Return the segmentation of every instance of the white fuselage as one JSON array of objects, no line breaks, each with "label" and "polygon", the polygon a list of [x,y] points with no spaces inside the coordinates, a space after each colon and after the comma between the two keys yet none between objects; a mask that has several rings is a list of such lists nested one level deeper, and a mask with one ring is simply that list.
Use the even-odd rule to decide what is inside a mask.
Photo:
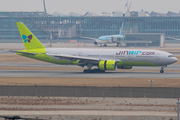
[{"label": "white fuselage", "polygon": [[[132,62],[145,62],[155,64],[161,66],[168,65],[173,63],[177,61],[177,58],[175,57],[171,54],[167,52],[163,51],[155,50],[129,49],[97,49],[79,48],[46,48],[46,52],[52,54],[62,54],[76,56],[80,56],[92,58],[98,58],[104,60],[113,60],[121,62],[121,61]],[[54,59],[58,59],[59,61],[59,58],[54,58],[56,57],[50,56]]]},{"label": "white fuselage", "polygon": [[117,43],[117,38],[124,38],[124,36],[122,35],[108,35],[106,36],[102,36],[98,38],[99,39],[95,41],[99,44],[106,44]]}]

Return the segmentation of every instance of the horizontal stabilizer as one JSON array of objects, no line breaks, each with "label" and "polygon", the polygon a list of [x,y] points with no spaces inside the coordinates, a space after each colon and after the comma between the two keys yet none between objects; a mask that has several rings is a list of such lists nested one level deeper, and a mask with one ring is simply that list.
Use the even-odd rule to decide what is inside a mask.
[{"label": "horizontal stabilizer", "polygon": [[16,50],[9,50],[9,52],[22,53],[23,54],[36,55],[38,53],[35,53],[23,52]]}]

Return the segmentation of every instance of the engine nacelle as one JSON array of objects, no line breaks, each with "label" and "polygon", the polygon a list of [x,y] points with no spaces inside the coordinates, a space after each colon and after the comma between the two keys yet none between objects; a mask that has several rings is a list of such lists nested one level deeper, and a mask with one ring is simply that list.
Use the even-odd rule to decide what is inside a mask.
[{"label": "engine nacelle", "polygon": [[102,70],[115,70],[117,67],[117,62],[112,60],[108,60],[106,61],[100,61],[99,64],[99,69]]},{"label": "engine nacelle", "polygon": [[118,69],[132,69],[133,66],[117,66]]},{"label": "engine nacelle", "polygon": [[94,45],[98,45],[98,42],[94,42]]}]

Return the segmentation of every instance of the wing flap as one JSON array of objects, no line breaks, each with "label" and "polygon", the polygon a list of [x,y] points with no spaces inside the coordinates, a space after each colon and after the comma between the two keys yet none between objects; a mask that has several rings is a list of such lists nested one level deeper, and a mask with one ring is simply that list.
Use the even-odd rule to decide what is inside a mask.
[{"label": "wing flap", "polygon": [[53,56],[54,57],[61,58],[73,61],[80,60],[93,61],[99,61],[102,59],[96,58],[87,57],[81,56],[76,56],[64,54],[52,54],[46,53],[46,55]]},{"label": "wing flap", "polygon": [[100,61],[103,60],[108,60],[121,61],[118,59],[111,59],[97,58],[91,57],[79,56],[75,56],[67,54],[56,54],[46,53],[46,55],[52,56],[56,58],[64,59],[72,61],[76,61],[77,60],[82,61],[91,62],[95,63]]}]

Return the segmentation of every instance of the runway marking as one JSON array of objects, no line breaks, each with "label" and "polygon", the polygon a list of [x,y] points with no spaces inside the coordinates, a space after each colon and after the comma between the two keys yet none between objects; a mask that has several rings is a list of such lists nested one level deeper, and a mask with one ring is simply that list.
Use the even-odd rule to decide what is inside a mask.
[{"label": "runway marking", "polygon": [[6,65],[9,66],[18,66],[18,64],[14,64],[12,65]]},{"label": "runway marking", "polygon": [[[33,77],[47,77],[51,75],[49,75],[34,75]],[[28,75],[24,76],[9,76],[12,77],[31,77],[33,76],[31,75]]]},{"label": "runway marking", "polygon": [[[118,77],[123,78],[129,78],[131,76],[106,76],[106,78],[120,78]],[[90,77],[93,78],[104,78],[102,77]]]}]

